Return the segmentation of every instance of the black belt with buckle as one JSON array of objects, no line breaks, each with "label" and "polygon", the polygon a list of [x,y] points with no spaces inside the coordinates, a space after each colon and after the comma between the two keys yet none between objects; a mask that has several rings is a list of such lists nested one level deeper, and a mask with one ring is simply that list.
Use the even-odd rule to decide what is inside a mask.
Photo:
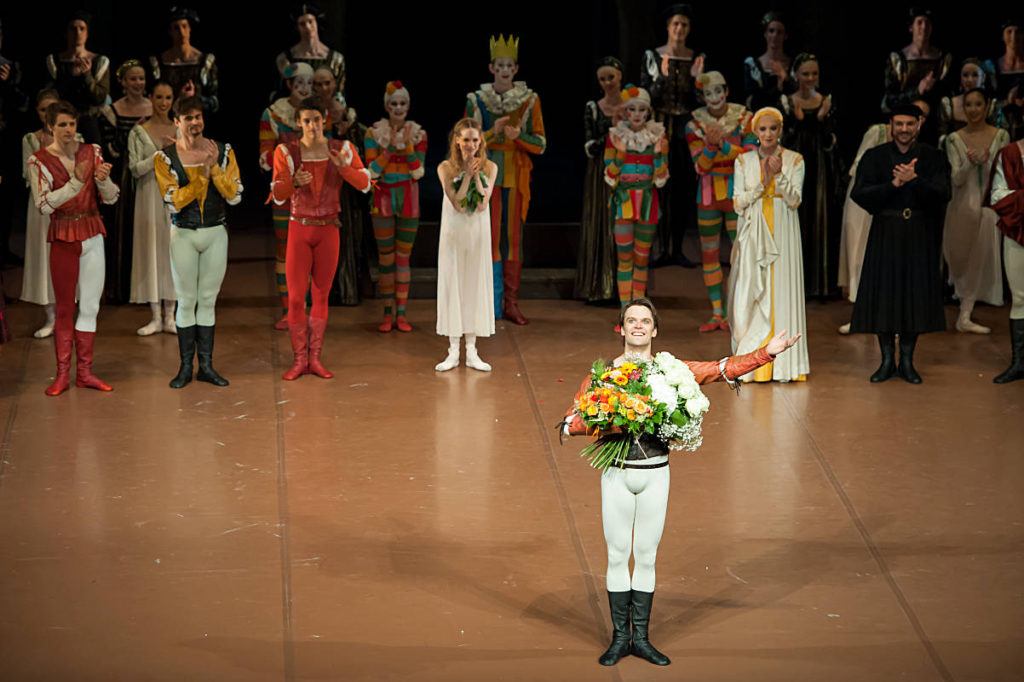
[{"label": "black belt with buckle", "polygon": [[904,220],[910,220],[913,214],[912,208],[904,208],[902,209],[884,209],[876,215],[890,217],[898,217]]}]

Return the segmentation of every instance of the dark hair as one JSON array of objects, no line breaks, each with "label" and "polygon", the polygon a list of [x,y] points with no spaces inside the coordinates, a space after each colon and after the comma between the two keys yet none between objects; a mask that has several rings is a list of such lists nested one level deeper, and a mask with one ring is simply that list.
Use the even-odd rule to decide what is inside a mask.
[{"label": "dark hair", "polygon": [[167,25],[183,19],[188,21],[191,27],[201,22],[196,11],[187,7],[181,7],[175,6],[170,9],[168,14],[167,21]]},{"label": "dark hair", "polygon": [[311,15],[318,20],[318,26],[321,19],[325,19],[325,13],[318,7],[310,3],[298,3],[292,10],[289,16],[293,27],[296,25],[299,18],[306,15]]},{"label": "dark hair", "polygon": [[786,25],[785,15],[779,11],[773,10],[766,13],[762,16],[761,23],[762,29],[767,29],[768,25],[773,22],[777,22]]},{"label": "dark hair", "polygon": [[677,15],[681,15],[684,16],[692,22],[694,17],[694,9],[690,4],[684,3],[680,3],[670,5],[661,11],[662,20],[666,23],[673,17]]},{"label": "dark hair", "polygon": [[179,118],[185,114],[195,110],[203,111],[203,104],[200,96],[190,96],[177,99],[173,106],[174,118]]},{"label": "dark hair", "polygon": [[908,28],[912,26],[917,17],[926,17],[934,26],[934,19],[932,11],[930,8],[922,7],[911,7],[908,12],[907,23]]},{"label": "dark hair", "polygon": [[155,92],[156,88],[162,86],[170,88],[172,91],[172,96],[174,93],[174,89],[172,85],[168,81],[161,79],[157,79],[152,85],[150,89],[150,93]]},{"label": "dark hair", "polygon": [[812,61],[817,62],[819,61],[817,57],[814,53],[804,52],[800,52],[793,60],[791,67],[792,74],[795,74],[803,64]]},{"label": "dark hair", "polygon": [[924,113],[920,108],[913,104],[902,104],[893,107],[890,111],[888,117],[890,122],[897,116],[907,116],[917,118],[925,117]]},{"label": "dark hair", "polygon": [[983,98],[984,102],[988,103],[991,99],[990,93],[981,87],[975,87],[965,91],[963,94],[964,101],[966,101],[966,98],[969,94],[976,93],[980,94]]},{"label": "dark hair", "polygon": [[327,108],[321,97],[315,94],[303,99],[295,109],[296,117],[297,121],[302,111],[315,111],[319,113],[326,119],[327,113]]},{"label": "dark hair", "polygon": [[625,320],[626,312],[630,307],[639,306],[647,308],[651,313],[653,320],[654,330],[658,330],[659,320],[657,311],[653,303],[646,297],[631,299],[620,311],[619,323],[620,327],[624,326]]},{"label": "dark hair", "polygon": [[36,97],[36,102],[37,106],[41,102],[47,99],[51,99],[60,100],[60,94],[56,89],[50,88],[44,88],[39,91]]},{"label": "dark hair", "polygon": [[64,100],[60,100],[50,105],[47,109],[44,116],[46,127],[51,129],[55,123],[59,114],[64,114],[70,116],[76,120],[80,117],[77,110],[71,103]]},{"label": "dark hair", "polygon": [[80,20],[86,23],[87,27],[91,27],[92,23],[92,14],[86,10],[80,9],[68,14],[65,24],[65,28],[66,28],[75,21]]},{"label": "dark hair", "polygon": [[603,67],[610,67],[617,70],[624,75],[625,69],[623,62],[614,56],[606,56],[595,63],[595,71]]}]

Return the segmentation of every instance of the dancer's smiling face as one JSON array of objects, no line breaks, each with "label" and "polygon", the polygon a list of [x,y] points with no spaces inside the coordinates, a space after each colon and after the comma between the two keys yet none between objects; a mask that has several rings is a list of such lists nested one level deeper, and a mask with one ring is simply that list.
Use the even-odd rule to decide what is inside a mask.
[{"label": "dancer's smiling face", "polygon": [[650,309],[641,305],[634,305],[628,307],[624,315],[621,331],[627,351],[640,352],[650,347],[657,334],[653,315]]}]

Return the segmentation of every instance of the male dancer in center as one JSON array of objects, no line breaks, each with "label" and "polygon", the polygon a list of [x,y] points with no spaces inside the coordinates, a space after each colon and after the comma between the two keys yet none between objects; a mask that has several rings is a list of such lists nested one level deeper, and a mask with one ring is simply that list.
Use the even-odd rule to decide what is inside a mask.
[{"label": "male dancer in center", "polygon": [[212,366],[216,301],[226,271],[228,238],[226,226],[226,206],[240,203],[243,188],[235,155],[229,144],[213,141],[203,136],[204,126],[202,100],[196,96],[178,99],[174,105],[174,122],[178,130],[177,142],[157,152],[154,158],[154,168],[162,196],[170,210],[173,224],[170,240],[172,275],[177,295],[176,321],[180,355],[180,369],[170,383],[171,388],[182,388],[193,379],[193,357],[198,354],[199,368],[195,378],[219,386],[226,386],[230,383],[218,374]]},{"label": "male dancer in center", "polygon": [[[651,436],[642,436],[631,444],[624,464],[607,467],[601,478],[602,520],[608,555],[606,579],[613,631],[612,643],[599,660],[600,664],[610,666],[626,655],[632,654],[660,666],[670,665],[670,659],[654,647],[648,640],[649,623],[655,585],[655,559],[665,523],[670,482],[669,471],[669,451],[661,441]],[[708,362],[685,361],[699,385],[724,380],[732,386],[740,376],[774,360],[775,356],[794,345],[801,336],[786,338],[784,329],[763,347],[751,353]],[[658,313],[650,300],[638,297],[620,311],[621,334],[624,341],[623,353],[611,363],[616,366],[628,359],[641,362],[653,360],[653,341],[658,333]],[[591,435],[574,407],[567,412],[563,425],[569,435]],[[590,385],[589,376],[583,383],[573,402],[573,406]],[[630,554],[635,558],[632,577],[629,570]]]}]

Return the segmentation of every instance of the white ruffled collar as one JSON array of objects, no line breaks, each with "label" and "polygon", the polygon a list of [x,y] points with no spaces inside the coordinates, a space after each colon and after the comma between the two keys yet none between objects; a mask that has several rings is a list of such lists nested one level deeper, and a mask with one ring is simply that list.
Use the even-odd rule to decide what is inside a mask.
[{"label": "white ruffled collar", "polygon": [[[414,146],[422,141],[425,136],[425,132],[419,124],[411,121],[407,121],[399,133],[400,137],[396,146],[405,146],[411,143]],[[381,146],[385,147],[391,145],[394,131],[388,119],[382,118],[373,124],[371,128],[374,140]]]},{"label": "white ruffled collar", "polygon": [[533,91],[529,89],[524,81],[515,81],[511,89],[502,94],[495,93],[493,83],[486,83],[481,85],[478,94],[484,105],[488,110],[505,114],[511,113],[517,110],[533,95]]},{"label": "white ruffled collar", "polygon": [[693,112],[693,117],[703,126],[714,124],[720,125],[728,132],[735,130],[741,123],[747,111],[745,107],[741,104],[733,103],[728,103],[727,111],[721,118],[717,118],[712,115],[706,106],[699,108]]},{"label": "white ruffled collar", "polygon": [[633,130],[626,121],[620,121],[613,129],[614,134],[625,143],[627,148],[636,151],[642,151],[655,144],[665,135],[665,129],[662,123],[655,121],[648,121],[643,128],[638,131]]}]

